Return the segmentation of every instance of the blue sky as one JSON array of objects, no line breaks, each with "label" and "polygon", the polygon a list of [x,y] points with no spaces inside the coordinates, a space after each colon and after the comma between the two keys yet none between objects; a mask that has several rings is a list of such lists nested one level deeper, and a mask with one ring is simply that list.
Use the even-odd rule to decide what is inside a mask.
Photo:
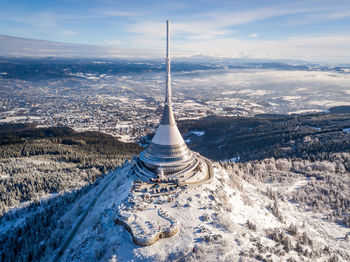
[{"label": "blue sky", "polygon": [[135,1],[131,0],[117,1],[102,0],[98,1],[66,0],[48,0],[44,1],[32,0],[26,0],[6,1],[0,0],[0,34],[61,42],[100,45],[118,48],[129,48],[158,50],[164,48],[164,32],[166,19],[171,19],[172,47],[173,55],[206,55],[231,57],[288,58],[330,62],[350,62],[350,1],[298,0],[292,1],[284,0],[231,0],[151,1],[153,0]]}]

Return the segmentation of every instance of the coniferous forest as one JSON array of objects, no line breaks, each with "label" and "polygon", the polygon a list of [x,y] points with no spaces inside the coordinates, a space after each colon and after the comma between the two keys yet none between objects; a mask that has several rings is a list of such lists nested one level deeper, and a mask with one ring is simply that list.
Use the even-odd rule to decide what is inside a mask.
[{"label": "coniferous forest", "polygon": [[204,131],[204,136],[197,136],[194,134],[186,137],[191,141],[187,144],[193,149],[210,158],[216,160],[230,159],[234,157],[239,157],[240,161],[245,161],[268,158],[270,157],[281,158],[299,157],[305,159],[313,160],[328,159],[330,154],[338,152],[350,152],[350,114],[331,114],[317,113],[319,114],[299,115],[258,115],[252,118],[244,117],[222,117],[210,116],[206,118],[198,120],[188,120],[179,122],[179,127],[183,134],[190,133],[189,131],[197,130]]},{"label": "coniferous forest", "polygon": [[22,124],[14,125],[0,125],[0,215],[6,212],[7,208],[18,206],[21,202],[38,199],[46,194],[62,192],[71,189],[79,188],[84,185],[92,183],[100,176],[110,170],[122,164],[126,159],[130,159],[132,155],[140,152],[140,148],[137,144],[131,143],[124,143],[111,136],[96,132],[90,132],[78,133],[71,129],[63,127],[45,128],[35,128],[34,126]]},{"label": "coniferous forest", "polygon": [[[50,254],[58,252],[61,243],[76,222],[87,210],[90,198],[87,193],[93,191],[107,172],[116,168],[143,149],[137,144],[120,142],[114,137],[96,132],[79,133],[65,127],[37,128],[32,124],[0,125],[0,261],[37,261]],[[265,194],[276,203],[266,208],[283,223],[284,219],[283,211],[279,207],[278,203],[290,199],[306,210],[323,214],[326,220],[334,222],[346,228],[350,226],[349,213],[350,150],[348,129],[350,125],[350,115],[334,114],[324,115],[318,114],[299,116],[258,116],[254,118],[219,118],[209,117],[199,121],[186,121],[178,123],[190,147],[207,157],[216,160],[231,174],[233,183],[242,191],[240,179],[253,183],[264,183],[268,185],[293,185],[302,182],[301,187],[290,196],[268,189]],[[277,239],[281,236],[273,231],[270,238]],[[239,159],[239,163],[223,161],[232,158]],[[203,135],[191,134],[191,131],[204,131]],[[246,225],[253,230],[256,226],[248,221]],[[251,201],[248,197],[247,204]]]}]

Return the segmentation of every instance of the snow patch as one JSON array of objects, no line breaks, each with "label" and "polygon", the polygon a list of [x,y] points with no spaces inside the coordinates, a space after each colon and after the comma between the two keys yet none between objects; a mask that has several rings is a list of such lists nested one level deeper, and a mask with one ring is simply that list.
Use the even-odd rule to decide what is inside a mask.
[{"label": "snow patch", "polygon": [[346,133],[350,133],[350,128],[346,128],[342,130],[342,131]]},{"label": "snow patch", "polygon": [[189,134],[193,134],[197,136],[203,136],[205,133],[205,131],[190,131]]}]

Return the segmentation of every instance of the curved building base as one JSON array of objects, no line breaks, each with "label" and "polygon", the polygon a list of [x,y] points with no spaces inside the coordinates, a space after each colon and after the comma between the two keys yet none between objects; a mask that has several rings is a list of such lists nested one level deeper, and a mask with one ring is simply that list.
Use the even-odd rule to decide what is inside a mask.
[{"label": "curved building base", "polygon": [[[135,174],[139,177],[147,180],[154,179],[159,179],[164,181],[175,182],[180,185],[193,184],[205,181],[211,178],[213,172],[211,162],[207,159],[196,153],[191,152],[193,157],[190,162],[171,162],[169,166],[166,165],[169,163],[163,162],[158,162],[150,167],[149,163],[145,164],[142,160],[142,153],[140,156],[134,163],[133,170]],[[164,169],[167,172],[163,172]]]}]

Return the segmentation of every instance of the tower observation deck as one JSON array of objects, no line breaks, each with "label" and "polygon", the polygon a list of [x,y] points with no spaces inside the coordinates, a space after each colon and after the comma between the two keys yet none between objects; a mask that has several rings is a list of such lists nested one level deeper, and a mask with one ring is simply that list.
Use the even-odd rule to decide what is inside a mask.
[{"label": "tower observation deck", "polygon": [[166,28],[166,84],[165,101],[162,118],[154,136],[147,148],[141,152],[134,166],[134,170],[136,174],[143,177],[156,178],[173,178],[184,181],[195,172],[201,170],[204,165],[204,159],[197,153],[192,152],[187,146],[177,127],[172,108],[171,80],[170,67],[170,53],[169,46],[170,42],[169,25],[169,21],[167,21]]}]

